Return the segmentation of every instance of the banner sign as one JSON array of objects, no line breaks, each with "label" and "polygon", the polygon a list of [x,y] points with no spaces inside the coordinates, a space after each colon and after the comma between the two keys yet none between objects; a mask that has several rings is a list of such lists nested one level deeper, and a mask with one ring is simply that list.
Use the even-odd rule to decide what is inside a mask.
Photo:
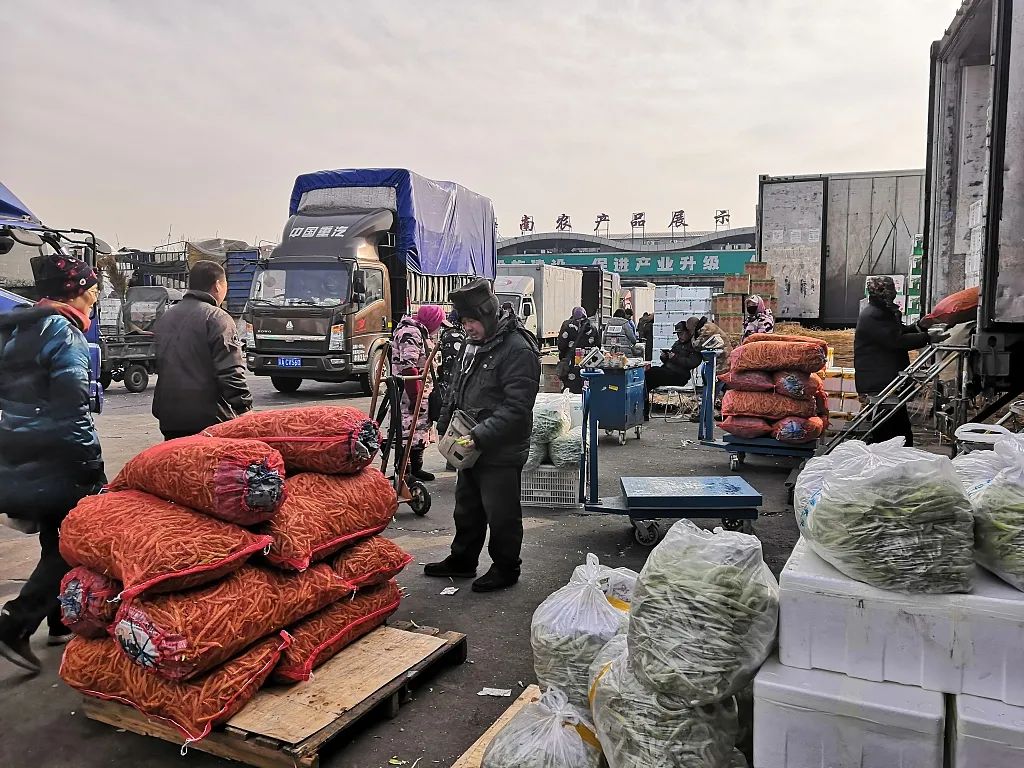
[{"label": "banner sign", "polygon": [[499,263],[508,265],[523,264],[545,264],[565,266],[584,266],[597,265],[624,276],[709,276],[743,274],[745,264],[753,259],[755,250],[700,250],[694,251],[634,253],[561,253],[521,254],[499,257]]}]

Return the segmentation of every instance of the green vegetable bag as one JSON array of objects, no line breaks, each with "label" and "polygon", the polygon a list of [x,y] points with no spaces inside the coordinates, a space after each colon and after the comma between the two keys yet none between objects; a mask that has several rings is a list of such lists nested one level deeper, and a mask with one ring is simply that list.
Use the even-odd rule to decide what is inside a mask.
[{"label": "green vegetable bag", "polygon": [[1019,590],[1024,591],[1024,436],[1012,434],[1000,437],[990,451],[977,451],[959,456],[952,461],[973,506],[975,520],[975,558],[982,566]]},{"label": "green vegetable bag", "polygon": [[902,437],[871,445],[854,440],[843,443],[829,455],[810,459],[798,478],[794,494],[794,506],[799,529],[817,554],[849,577],[883,589],[919,593],[953,593],[970,591],[973,566],[973,511],[949,458],[904,446]]}]

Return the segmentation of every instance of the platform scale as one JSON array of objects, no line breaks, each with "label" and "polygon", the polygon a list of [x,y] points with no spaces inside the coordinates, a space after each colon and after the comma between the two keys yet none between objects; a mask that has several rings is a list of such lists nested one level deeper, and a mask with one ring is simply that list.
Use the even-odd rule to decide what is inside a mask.
[{"label": "platform scale", "polygon": [[761,494],[741,477],[729,476],[622,477],[620,481],[621,495],[613,497],[599,497],[598,415],[591,410],[589,401],[591,381],[604,374],[600,369],[591,369],[581,372],[588,385],[584,390],[583,456],[580,465],[580,497],[586,511],[629,516],[637,543],[653,547],[660,535],[659,519],[701,518],[720,517],[724,528],[752,533],[752,522],[758,518],[758,509],[763,501]]}]

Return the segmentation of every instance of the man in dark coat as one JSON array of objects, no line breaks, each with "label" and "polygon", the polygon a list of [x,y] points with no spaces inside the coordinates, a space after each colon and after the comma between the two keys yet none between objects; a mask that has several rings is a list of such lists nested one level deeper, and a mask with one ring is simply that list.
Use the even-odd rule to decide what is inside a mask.
[{"label": "man in dark coat", "polygon": [[189,276],[189,289],[179,303],[166,311],[154,326],[158,377],[152,409],[166,440],[196,434],[209,426],[229,420],[252,409],[252,399],[246,382],[241,348],[233,319],[220,306],[227,294],[226,276],[222,266],[213,261],[198,261],[192,266]]},{"label": "man in dark coat", "polygon": [[575,394],[581,394],[583,390],[583,382],[579,367],[575,365],[575,354],[577,349],[584,350],[600,346],[600,333],[588,317],[583,307],[575,307],[569,318],[562,323],[558,336],[557,345],[559,360],[556,371],[564,387]]},{"label": "man in dark coat", "polygon": [[[893,278],[886,276],[869,277],[867,285],[868,301],[859,315],[854,338],[855,383],[858,395],[865,398],[879,394],[910,364],[909,351],[925,347],[931,341],[941,340],[943,335],[928,332],[932,322],[924,319],[915,324],[904,325],[900,311],[893,301],[897,295]],[[912,427],[906,405],[893,410],[890,417],[867,436],[866,442],[875,443],[904,435],[906,446],[912,446],[914,441]]]},{"label": "man in dark coat", "polygon": [[468,341],[438,424],[439,432],[446,431],[456,408],[477,422],[466,441],[479,449],[480,455],[473,467],[459,471],[456,489],[454,520],[456,531],[449,556],[440,562],[426,565],[425,574],[434,577],[474,578],[489,526],[488,551],[493,564],[486,574],[473,582],[472,589],[480,593],[514,586],[520,574],[523,533],[521,500],[521,472],[528,456],[533,407],[538,392],[540,375],[539,345],[511,311],[501,312],[488,280],[480,278],[451,293],[450,298],[461,319]]},{"label": "man in dark coat", "polygon": [[640,340],[643,341],[645,349],[645,359],[649,360],[653,360],[653,344],[654,334],[653,330],[654,322],[654,317],[652,314],[645,312],[637,323],[637,334]]},{"label": "man in dark coat", "polygon": [[702,356],[697,337],[706,322],[706,318],[694,316],[676,324],[674,329],[678,338],[669,351],[662,351],[660,358],[662,365],[648,369],[645,376],[644,419],[650,419],[650,392],[659,386],[684,386],[689,382],[693,372],[702,362]]},{"label": "man in dark coat", "polygon": [[17,597],[0,609],[0,655],[29,672],[38,672],[41,664],[30,648],[29,639],[45,617],[48,625],[48,645],[63,643],[71,634],[62,624],[57,595],[68,566],[59,553],[58,532],[63,519],[82,497],[97,493],[105,481],[100,445],[90,411],[90,353],[84,333],[89,329],[91,311],[99,296],[95,271],[84,262],[63,255],[33,258],[36,286],[44,297],[37,305],[0,315],[0,511],[39,532],[40,560]]}]

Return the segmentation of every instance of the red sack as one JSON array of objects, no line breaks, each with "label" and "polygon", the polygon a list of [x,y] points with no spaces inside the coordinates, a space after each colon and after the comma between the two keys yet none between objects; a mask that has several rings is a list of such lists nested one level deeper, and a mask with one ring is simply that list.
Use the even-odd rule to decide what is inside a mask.
[{"label": "red sack", "polygon": [[119,582],[80,566],[70,570],[62,579],[59,600],[63,625],[77,634],[92,638],[106,637],[110,626],[114,620],[118,605],[114,601],[123,588]]},{"label": "red sack", "polygon": [[273,540],[267,559],[277,566],[301,571],[314,561],[323,559],[349,544],[376,534],[385,529],[397,510],[396,493],[387,478],[376,468],[368,468],[356,475],[331,475],[304,473],[287,478],[285,485],[287,497],[276,516],[260,528]]},{"label": "red sack", "polygon": [[768,333],[755,333],[745,339],[743,343],[749,343],[761,341],[771,341],[792,342],[812,344],[821,346],[824,354],[827,354],[827,343],[823,340],[809,336]]},{"label": "red sack", "polygon": [[273,516],[283,499],[284,477],[284,461],[278,451],[257,440],[234,440],[196,436],[168,441],[149,448],[128,461],[110,485],[110,490],[139,490],[213,516],[219,519],[245,526],[257,524]]},{"label": "red sack", "polygon": [[979,287],[975,286],[952,294],[942,299],[925,318],[951,326],[976,319],[979,302]]},{"label": "red sack", "polygon": [[811,399],[819,390],[823,390],[823,380],[816,373],[806,373],[798,371],[778,371],[772,374],[775,392],[796,399]]},{"label": "red sack", "polygon": [[787,417],[776,422],[772,427],[772,437],[777,440],[789,443],[803,443],[818,439],[824,432],[826,421],[818,416],[814,416],[809,418]]},{"label": "red sack", "polygon": [[207,736],[214,726],[227,721],[247,704],[270,674],[291,639],[286,633],[266,639],[207,675],[190,682],[167,681],[134,664],[118,650],[117,644],[107,639],[73,638],[66,646],[59,673],[64,682],[85,695],[129,705],[156,723],[173,725],[187,741],[197,741]]},{"label": "red sack", "polygon": [[111,634],[125,655],[136,664],[165,679],[174,680],[192,679],[228,660],[256,641],[282,629],[352,593],[353,589],[325,563],[298,574],[289,574],[272,569],[248,565],[214,584],[186,592],[140,598],[121,604]]},{"label": "red sack", "polygon": [[385,582],[398,575],[412,560],[412,556],[391,541],[381,536],[375,536],[351,546],[338,553],[329,563],[334,572],[355,588],[362,588]]},{"label": "red sack", "polygon": [[753,371],[735,372],[731,371],[720,375],[716,378],[731,389],[746,391],[772,391],[775,386],[771,373],[760,371]]},{"label": "red sack", "polygon": [[378,425],[355,407],[312,406],[299,408],[256,412],[252,411],[238,418],[209,427],[203,435],[228,438],[254,438],[269,444],[282,454],[288,472],[316,472],[328,474],[354,474],[371,464],[379,448],[381,436]]},{"label": "red sack", "polygon": [[766,420],[757,417],[741,416],[728,416],[718,426],[724,431],[742,438],[754,438],[766,436],[771,433],[772,427]]},{"label": "red sack", "polygon": [[395,581],[389,581],[359,592],[351,599],[344,599],[326,608],[292,627],[289,631],[293,638],[293,644],[285,651],[271,678],[277,682],[299,682],[309,680],[313,669],[331,658],[344,648],[382,624],[399,606],[401,596]]},{"label": "red sack", "polygon": [[811,400],[798,400],[771,392],[748,392],[729,390],[724,395],[722,405],[722,416],[752,416],[774,421],[789,416],[799,416],[807,418],[815,415],[815,402]]},{"label": "red sack", "polygon": [[730,370],[735,372],[752,370],[761,371],[793,370],[809,373],[817,372],[825,367],[827,346],[823,343],[807,343],[799,341],[758,341],[752,342],[748,340],[733,350],[730,360]]},{"label": "red sack", "polygon": [[145,591],[160,592],[178,591],[214,581],[242,566],[251,555],[267,548],[273,541],[269,536],[259,535],[139,491],[123,491],[84,497],[60,525],[59,553],[70,566],[84,566],[96,572],[119,580],[124,586],[119,598],[128,599]]}]

